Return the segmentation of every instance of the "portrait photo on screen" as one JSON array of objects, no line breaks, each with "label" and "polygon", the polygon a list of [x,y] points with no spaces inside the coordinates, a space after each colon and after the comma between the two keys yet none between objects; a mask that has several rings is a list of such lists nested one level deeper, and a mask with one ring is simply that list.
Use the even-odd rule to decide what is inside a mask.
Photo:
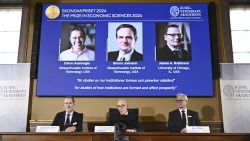
[{"label": "portrait photo on screen", "polygon": [[107,60],[110,61],[142,61],[143,59],[143,53],[142,24],[141,22],[133,22],[127,23],[115,22],[112,22],[108,23],[108,30],[107,49]]},{"label": "portrait photo on screen", "polygon": [[189,22],[170,22],[166,23],[158,22],[160,23],[156,23],[156,61],[191,61],[192,59],[191,43],[190,30],[190,26]]},{"label": "portrait photo on screen", "polygon": [[85,23],[62,23],[61,38],[59,42],[60,42],[59,49],[59,61],[94,61],[95,59],[95,48],[96,28],[96,24],[91,22],[92,23],[88,23],[84,22]]}]

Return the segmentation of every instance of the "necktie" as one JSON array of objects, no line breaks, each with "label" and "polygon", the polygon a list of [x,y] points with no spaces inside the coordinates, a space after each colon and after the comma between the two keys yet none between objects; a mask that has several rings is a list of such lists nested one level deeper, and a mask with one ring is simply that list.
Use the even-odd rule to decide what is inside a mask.
[{"label": "necktie", "polygon": [[70,114],[67,114],[67,116],[65,124],[65,128],[69,127],[70,125]]},{"label": "necktie", "polygon": [[173,51],[175,56],[177,57],[175,58],[181,59],[182,57],[182,55],[180,51],[176,50]]},{"label": "necktie", "polygon": [[182,116],[183,128],[186,128],[186,117],[184,109],[182,112]]}]

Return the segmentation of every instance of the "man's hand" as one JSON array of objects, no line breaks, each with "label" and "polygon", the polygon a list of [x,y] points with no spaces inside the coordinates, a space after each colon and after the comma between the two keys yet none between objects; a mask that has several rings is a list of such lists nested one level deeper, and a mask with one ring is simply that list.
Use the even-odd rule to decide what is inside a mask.
[{"label": "man's hand", "polygon": [[181,133],[187,133],[186,128],[183,128],[181,131]]},{"label": "man's hand", "polygon": [[74,126],[70,126],[72,127],[68,127],[65,131],[66,132],[75,132],[76,131],[76,127]]},{"label": "man's hand", "polygon": [[126,132],[136,132],[136,129],[126,129]]}]

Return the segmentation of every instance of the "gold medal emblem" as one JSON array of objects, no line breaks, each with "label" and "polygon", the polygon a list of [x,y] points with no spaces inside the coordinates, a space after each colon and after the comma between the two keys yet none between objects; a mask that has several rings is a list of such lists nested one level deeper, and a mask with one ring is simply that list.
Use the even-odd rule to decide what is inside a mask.
[{"label": "gold medal emblem", "polygon": [[55,6],[56,5],[52,5],[48,7],[47,8],[45,12],[45,16],[46,14],[47,18],[51,19],[55,19],[60,15],[60,11],[59,7]]}]

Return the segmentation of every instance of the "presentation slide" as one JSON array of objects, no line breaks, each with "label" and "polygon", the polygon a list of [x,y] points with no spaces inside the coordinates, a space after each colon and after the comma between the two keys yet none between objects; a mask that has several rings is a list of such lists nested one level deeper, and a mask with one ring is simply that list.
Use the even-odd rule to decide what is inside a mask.
[{"label": "presentation slide", "polygon": [[39,52],[38,76],[37,81],[37,96],[85,96],[90,97],[94,96],[109,97],[165,97],[174,96],[178,93],[184,93],[190,96],[213,96],[213,91],[210,38],[208,15],[208,4],[204,3],[184,3],[186,4],[175,3],[167,4],[162,4],[43,4]]}]

